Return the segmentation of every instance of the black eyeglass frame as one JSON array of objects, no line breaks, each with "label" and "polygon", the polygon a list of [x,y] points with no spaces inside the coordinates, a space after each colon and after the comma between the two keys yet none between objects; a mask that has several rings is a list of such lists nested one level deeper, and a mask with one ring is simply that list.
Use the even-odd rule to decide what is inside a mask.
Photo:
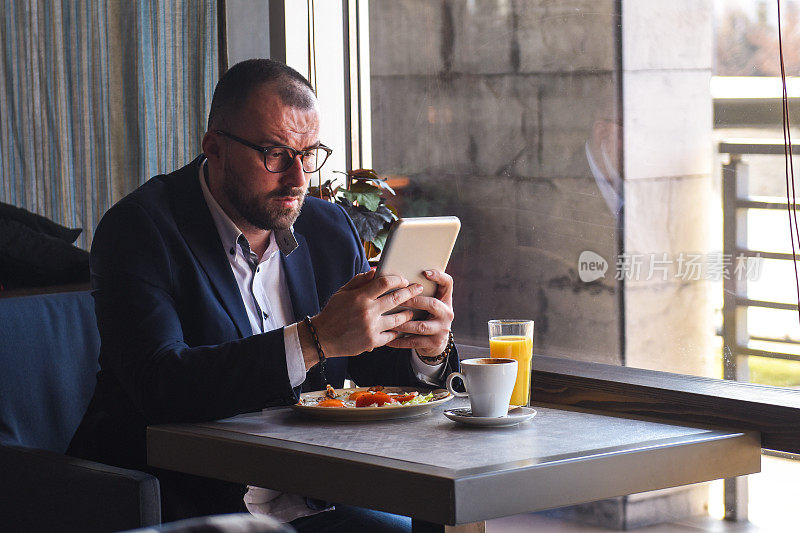
[{"label": "black eyeglass frame", "polygon": [[[257,151],[261,152],[264,158],[264,166],[267,171],[273,173],[279,173],[284,172],[289,169],[298,155],[301,155],[301,165],[304,173],[309,174],[319,171],[332,153],[332,149],[320,143],[319,145],[311,149],[305,150],[297,150],[289,146],[282,145],[260,146],[230,133],[223,130],[214,130],[215,133],[228,138]],[[292,156],[288,165],[281,170],[270,170],[267,165],[266,157],[268,152],[276,148],[286,149]],[[307,171],[302,164],[302,158],[311,153],[312,150],[322,150],[326,153],[325,157],[315,170],[311,171]]]}]

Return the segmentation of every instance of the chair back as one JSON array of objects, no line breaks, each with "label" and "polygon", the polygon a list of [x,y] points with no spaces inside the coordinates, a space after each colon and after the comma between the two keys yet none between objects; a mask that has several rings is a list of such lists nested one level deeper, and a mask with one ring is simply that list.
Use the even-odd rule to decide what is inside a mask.
[{"label": "chair back", "polygon": [[64,453],[84,414],[95,388],[100,342],[96,322],[93,300],[89,291],[82,291],[7,298],[0,298],[0,443],[50,450],[59,453]]}]

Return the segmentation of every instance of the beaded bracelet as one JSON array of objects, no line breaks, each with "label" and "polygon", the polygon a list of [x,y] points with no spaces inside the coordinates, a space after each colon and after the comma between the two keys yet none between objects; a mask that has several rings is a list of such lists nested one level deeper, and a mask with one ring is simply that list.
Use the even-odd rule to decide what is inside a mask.
[{"label": "beaded bracelet", "polygon": [[436,356],[423,356],[418,354],[419,359],[427,364],[434,366],[440,364],[446,360],[455,346],[453,333],[449,330],[448,339],[448,343],[444,351],[440,354]]},{"label": "beaded bracelet", "polygon": [[328,383],[327,382],[325,371],[325,366],[326,358],[318,337],[317,332],[311,320],[310,316],[305,316],[304,320],[311,334],[318,354],[319,360],[318,364],[321,376],[324,383]]}]

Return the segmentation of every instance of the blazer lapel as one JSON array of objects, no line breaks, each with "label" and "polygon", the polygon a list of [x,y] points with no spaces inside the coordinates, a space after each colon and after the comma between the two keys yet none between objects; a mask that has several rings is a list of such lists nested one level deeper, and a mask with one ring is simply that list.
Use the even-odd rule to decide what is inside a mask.
[{"label": "blazer lapel", "polygon": [[222,305],[233,321],[240,336],[244,338],[253,334],[238,287],[215,226],[202,193],[198,179],[199,166],[203,160],[202,156],[197,159],[176,173],[175,179],[170,182],[173,187],[173,196],[175,204],[176,220],[181,232],[214,289]]},{"label": "blazer lapel", "polygon": [[318,297],[316,289],[316,282],[307,242],[303,235],[295,232],[295,237],[299,246],[287,256],[282,256],[283,266],[293,307],[294,316],[296,321],[302,320],[305,316],[317,314],[320,310]]}]

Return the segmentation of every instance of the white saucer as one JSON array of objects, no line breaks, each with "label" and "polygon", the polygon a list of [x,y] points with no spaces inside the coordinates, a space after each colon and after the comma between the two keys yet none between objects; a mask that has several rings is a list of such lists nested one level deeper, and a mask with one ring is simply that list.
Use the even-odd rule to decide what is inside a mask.
[{"label": "white saucer", "polygon": [[530,419],[536,415],[536,410],[528,407],[518,407],[510,411],[507,416],[501,417],[481,417],[473,416],[469,407],[463,408],[456,408],[444,410],[443,413],[446,417],[456,422],[474,426],[489,427],[496,427],[513,426]]}]

